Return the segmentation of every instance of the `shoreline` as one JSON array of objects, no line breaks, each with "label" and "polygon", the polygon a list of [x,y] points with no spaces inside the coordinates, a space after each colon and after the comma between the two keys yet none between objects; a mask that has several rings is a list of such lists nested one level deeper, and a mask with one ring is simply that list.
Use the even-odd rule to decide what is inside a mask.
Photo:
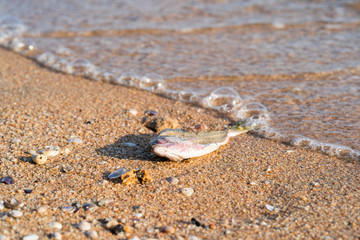
[{"label": "shoreline", "polygon": [[[1,99],[0,132],[1,136],[0,149],[1,166],[0,178],[11,176],[15,184],[0,183],[0,202],[14,198],[24,205],[18,208],[24,215],[18,218],[7,216],[9,209],[0,209],[0,235],[5,235],[9,239],[18,239],[32,233],[36,234],[42,239],[57,231],[62,235],[62,239],[89,239],[75,226],[83,221],[89,222],[92,230],[98,234],[98,239],[146,238],[165,239],[190,239],[192,235],[202,239],[230,239],[355,238],[360,236],[359,187],[359,164],[285,145],[248,134],[233,138],[229,143],[213,153],[179,163],[167,161],[151,155],[149,141],[155,135],[140,123],[146,110],[154,110],[161,116],[167,116],[176,119],[182,128],[203,124],[212,130],[221,129],[230,122],[220,117],[215,112],[157,96],[144,91],[98,82],[50,71],[19,55],[0,48],[0,75]],[[153,180],[145,184],[124,185],[107,179],[107,175],[120,167],[130,169],[139,168],[148,170]],[[44,166],[31,163],[29,151],[40,149],[46,146],[58,146],[62,149],[68,148],[71,153],[52,156]],[[74,213],[64,212],[61,208],[77,203],[84,204],[91,203],[96,204],[102,200],[108,203],[89,212],[81,209]],[[117,236],[107,230],[101,220],[111,218],[130,230]],[[181,188],[192,188],[195,192],[189,197],[180,193]],[[48,224],[55,221],[62,224],[62,230],[53,230]],[[69,144],[67,140],[75,136],[82,140],[83,144]],[[167,179],[173,177],[179,178],[179,183],[170,185]],[[207,227],[201,227],[191,223],[193,217]],[[33,189],[30,194],[24,193],[24,189]],[[136,147],[126,146],[128,142],[136,144]],[[136,110],[139,114],[133,115],[130,110]],[[68,172],[64,171],[64,167],[73,168]],[[40,208],[45,208],[47,212],[41,213]],[[171,231],[165,231],[166,225]]]}]

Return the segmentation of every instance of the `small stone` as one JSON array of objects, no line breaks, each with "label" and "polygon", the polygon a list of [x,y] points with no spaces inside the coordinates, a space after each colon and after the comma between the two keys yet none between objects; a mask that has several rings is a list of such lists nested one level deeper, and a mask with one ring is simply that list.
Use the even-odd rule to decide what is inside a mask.
[{"label": "small stone", "polygon": [[48,224],[49,227],[53,229],[60,230],[62,229],[62,224],[58,222],[52,222]]},{"label": "small stone", "polygon": [[69,143],[81,144],[84,142],[79,138],[71,138],[66,141]]},{"label": "small stone", "polygon": [[216,227],[216,225],[214,224],[210,224],[209,227],[211,229],[215,229]]},{"label": "small stone", "polygon": [[36,155],[38,153],[34,150],[29,150],[29,153],[32,155]]},{"label": "small stone", "polygon": [[134,213],[133,215],[138,218],[141,218],[143,215],[143,213]]},{"label": "small stone", "polygon": [[194,126],[195,130],[200,131],[204,131],[208,130],[208,127],[204,124],[198,124]]},{"label": "small stone", "polygon": [[66,155],[70,153],[72,151],[68,148],[66,148],[62,150],[62,153]]},{"label": "small stone", "polygon": [[257,185],[257,183],[253,181],[248,184],[255,186],[253,185]]},{"label": "small stone", "polygon": [[47,207],[43,206],[39,208],[38,207],[37,212],[41,215],[45,215],[46,214],[48,210]]},{"label": "small stone", "polygon": [[192,218],[191,221],[191,223],[199,227],[205,227],[205,225],[200,222],[200,221],[195,218]]},{"label": "small stone", "polygon": [[8,240],[8,238],[4,235],[0,235],[0,240]]},{"label": "small stone", "polygon": [[115,179],[120,177],[124,174],[128,172],[125,168],[119,168],[119,169],[115,171],[108,176],[108,179]]},{"label": "small stone", "polygon": [[126,142],[122,144],[122,145],[130,147],[137,147],[137,144],[129,142]]},{"label": "small stone", "polygon": [[80,229],[78,230],[85,231],[86,231],[91,229],[91,226],[88,222],[84,221],[82,222],[81,222],[76,226]]},{"label": "small stone", "polygon": [[105,227],[110,230],[111,229],[118,225],[118,222],[116,220],[112,219],[110,220],[106,223]]},{"label": "small stone", "polygon": [[181,191],[182,194],[189,197],[190,196],[194,193],[194,190],[191,188],[182,188]]},{"label": "small stone", "polygon": [[153,118],[145,118],[142,120],[145,126],[146,127],[151,130],[155,132],[159,132],[165,129],[169,128],[176,129],[174,128],[179,128],[179,126],[178,122],[174,119],[167,117],[155,117]]},{"label": "small stone", "polygon": [[94,203],[86,203],[83,205],[83,209],[86,211],[93,212],[98,209],[98,205],[97,207]]},{"label": "small stone", "polygon": [[61,209],[64,213],[65,212],[70,213],[75,211],[77,209],[75,207],[71,206],[62,206]]},{"label": "small stone", "polygon": [[20,143],[21,141],[21,140],[17,138],[13,138],[15,139],[12,139],[12,143]]},{"label": "small stone", "polygon": [[117,224],[117,225],[109,229],[112,234],[116,235],[122,232],[124,232],[124,228],[121,224]]},{"label": "small stone", "polygon": [[2,183],[9,184],[13,184],[14,182],[13,178],[9,176],[2,178],[1,181]]},{"label": "small stone", "polygon": [[170,178],[166,178],[166,182],[167,180],[170,184],[175,185],[179,182],[179,179],[175,177],[168,177]]},{"label": "small stone", "polygon": [[86,231],[85,234],[88,238],[93,239],[98,239],[98,237],[99,237],[97,232],[93,230],[89,230],[91,231]]},{"label": "small stone", "polygon": [[19,207],[19,203],[15,198],[11,198],[13,199],[7,200],[4,202],[4,206],[9,209],[15,209]]},{"label": "small stone", "polygon": [[3,201],[0,201],[0,210],[3,210],[5,208],[4,203]]},{"label": "small stone", "polygon": [[271,205],[265,204],[266,209],[272,212],[273,211],[275,210],[275,207]]},{"label": "small stone", "polygon": [[28,235],[23,237],[22,240],[38,240],[39,238],[40,237],[36,234],[30,234]]},{"label": "small stone", "polygon": [[160,228],[160,232],[168,234],[173,234],[175,232],[175,228],[171,226],[164,226]]},{"label": "small stone", "polygon": [[69,165],[62,165],[60,169],[61,172],[66,173],[73,171],[73,167]]},{"label": "small stone", "polygon": [[41,149],[36,153],[42,154],[48,157],[50,157],[58,155],[60,153],[60,149],[58,147],[54,147],[48,146],[46,147],[44,148],[46,149]]},{"label": "small stone", "polygon": [[133,228],[131,226],[127,225],[125,225],[123,229],[124,231],[125,232],[129,234],[131,234],[133,232]]},{"label": "small stone", "polygon": [[51,238],[58,240],[61,240],[62,238],[62,237],[61,233],[57,232],[55,232],[51,234]]},{"label": "small stone", "polygon": [[100,207],[111,204],[113,201],[114,200],[108,199],[104,199],[99,201],[98,200],[97,205]]},{"label": "small stone", "polygon": [[27,195],[28,194],[32,193],[33,189],[24,189],[24,191]]},{"label": "small stone", "polygon": [[134,109],[129,109],[128,111],[130,114],[134,115],[134,116],[138,114],[138,111]]},{"label": "small stone", "polygon": [[134,184],[134,183],[138,182],[138,179],[136,174],[136,170],[134,169],[122,175],[121,176],[122,183],[126,185]]},{"label": "small stone", "polygon": [[42,154],[35,154],[37,155],[32,155],[32,161],[37,164],[41,165],[46,163],[47,161],[47,156]]},{"label": "small stone", "polygon": [[189,240],[199,240],[201,239],[195,236],[191,235],[189,236]]},{"label": "small stone", "polygon": [[9,212],[9,214],[11,217],[18,218],[22,216],[24,214],[20,211],[16,210],[13,210]]},{"label": "small stone", "polygon": [[138,178],[141,184],[145,184],[146,182],[150,182],[152,179],[148,171],[146,170],[141,169],[137,171],[136,172],[137,178]]}]

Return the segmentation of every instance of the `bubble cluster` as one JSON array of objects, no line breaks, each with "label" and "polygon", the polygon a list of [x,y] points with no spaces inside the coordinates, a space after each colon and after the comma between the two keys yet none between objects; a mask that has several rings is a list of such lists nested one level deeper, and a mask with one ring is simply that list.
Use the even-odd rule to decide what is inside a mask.
[{"label": "bubble cluster", "polygon": [[243,100],[242,99],[236,91],[230,88],[226,87],[215,89],[208,97],[204,98],[203,105],[210,108],[215,109],[221,112],[230,112],[239,107],[243,104]]},{"label": "bubble cluster", "polygon": [[164,86],[164,80],[162,76],[158,74],[152,73],[148,74],[147,74],[140,79],[140,83],[139,87],[142,89],[147,90],[153,92],[160,92],[163,90]]},{"label": "bubble cluster", "polygon": [[120,77],[116,79],[116,83],[117,83],[121,85],[129,86],[133,87],[137,87],[139,86],[140,78],[137,74],[130,72],[123,72]]}]

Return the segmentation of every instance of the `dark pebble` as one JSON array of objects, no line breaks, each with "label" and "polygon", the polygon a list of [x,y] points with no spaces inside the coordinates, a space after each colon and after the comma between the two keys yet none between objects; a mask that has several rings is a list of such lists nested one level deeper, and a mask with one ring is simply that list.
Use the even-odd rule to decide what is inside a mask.
[{"label": "dark pebble", "polygon": [[28,194],[32,193],[33,189],[24,189],[24,191],[27,195]]},{"label": "dark pebble", "polygon": [[2,178],[1,181],[2,183],[9,184],[13,184],[14,182],[13,178],[9,176]]},{"label": "dark pebble", "polygon": [[86,124],[92,124],[92,122],[90,121],[86,121]]},{"label": "dark pebble", "polygon": [[143,113],[150,116],[153,116],[158,115],[158,112],[157,112],[153,110],[147,110]]},{"label": "dark pebble", "polygon": [[191,223],[199,227],[205,227],[205,225],[200,222],[200,221],[195,218],[192,218],[191,221]]},{"label": "dark pebble", "polygon": [[110,229],[110,232],[115,235],[119,234],[119,233],[124,231],[124,227],[120,224],[119,224],[115,226]]}]

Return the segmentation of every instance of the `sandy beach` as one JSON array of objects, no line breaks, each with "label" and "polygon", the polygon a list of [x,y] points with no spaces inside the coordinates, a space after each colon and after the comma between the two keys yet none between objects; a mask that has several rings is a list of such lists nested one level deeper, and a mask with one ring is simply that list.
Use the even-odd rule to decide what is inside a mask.
[{"label": "sandy beach", "polygon": [[[351,162],[296,148],[248,134],[235,137],[226,145],[208,155],[180,162],[171,162],[153,155],[148,144],[155,134],[141,123],[147,109],[155,111],[161,116],[175,118],[182,128],[190,128],[200,123],[212,130],[220,130],[227,126],[230,122],[215,112],[157,96],[144,91],[98,82],[54,72],[7,50],[0,49],[0,178],[12,177],[14,184],[0,183],[0,235],[5,239],[20,239],[30,234],[37,234],[40,240],[55,237],[65,239],[290,239],[358,239],[360,235],[360,213],[359,162]],[[124,185],[117,181],[110,181],[106,176],[121,167],[129,169],[147,169],[153,181],[143,184]],[[50,158],[43,166],[32,163],[30,151],[40,149],[46,146],[56,146],[70,151]],[[15,198],[19,204],[13,207],[23,216],[11,216],[9,207],[3,204]],[[190,197],[180,192],[184,188],[191,188],[195,191]],[[121,230],[113,232],[107,224],[110,220]],[[171,184],[166,180],[170,177],[178,178],[178,183]],[[84,221],[91,225],[80,230],[78,224]],[[80,138],[82,143],[67,143],[71,138]],[[62,227],[54,227],[53,222],[61,223]]]}]

